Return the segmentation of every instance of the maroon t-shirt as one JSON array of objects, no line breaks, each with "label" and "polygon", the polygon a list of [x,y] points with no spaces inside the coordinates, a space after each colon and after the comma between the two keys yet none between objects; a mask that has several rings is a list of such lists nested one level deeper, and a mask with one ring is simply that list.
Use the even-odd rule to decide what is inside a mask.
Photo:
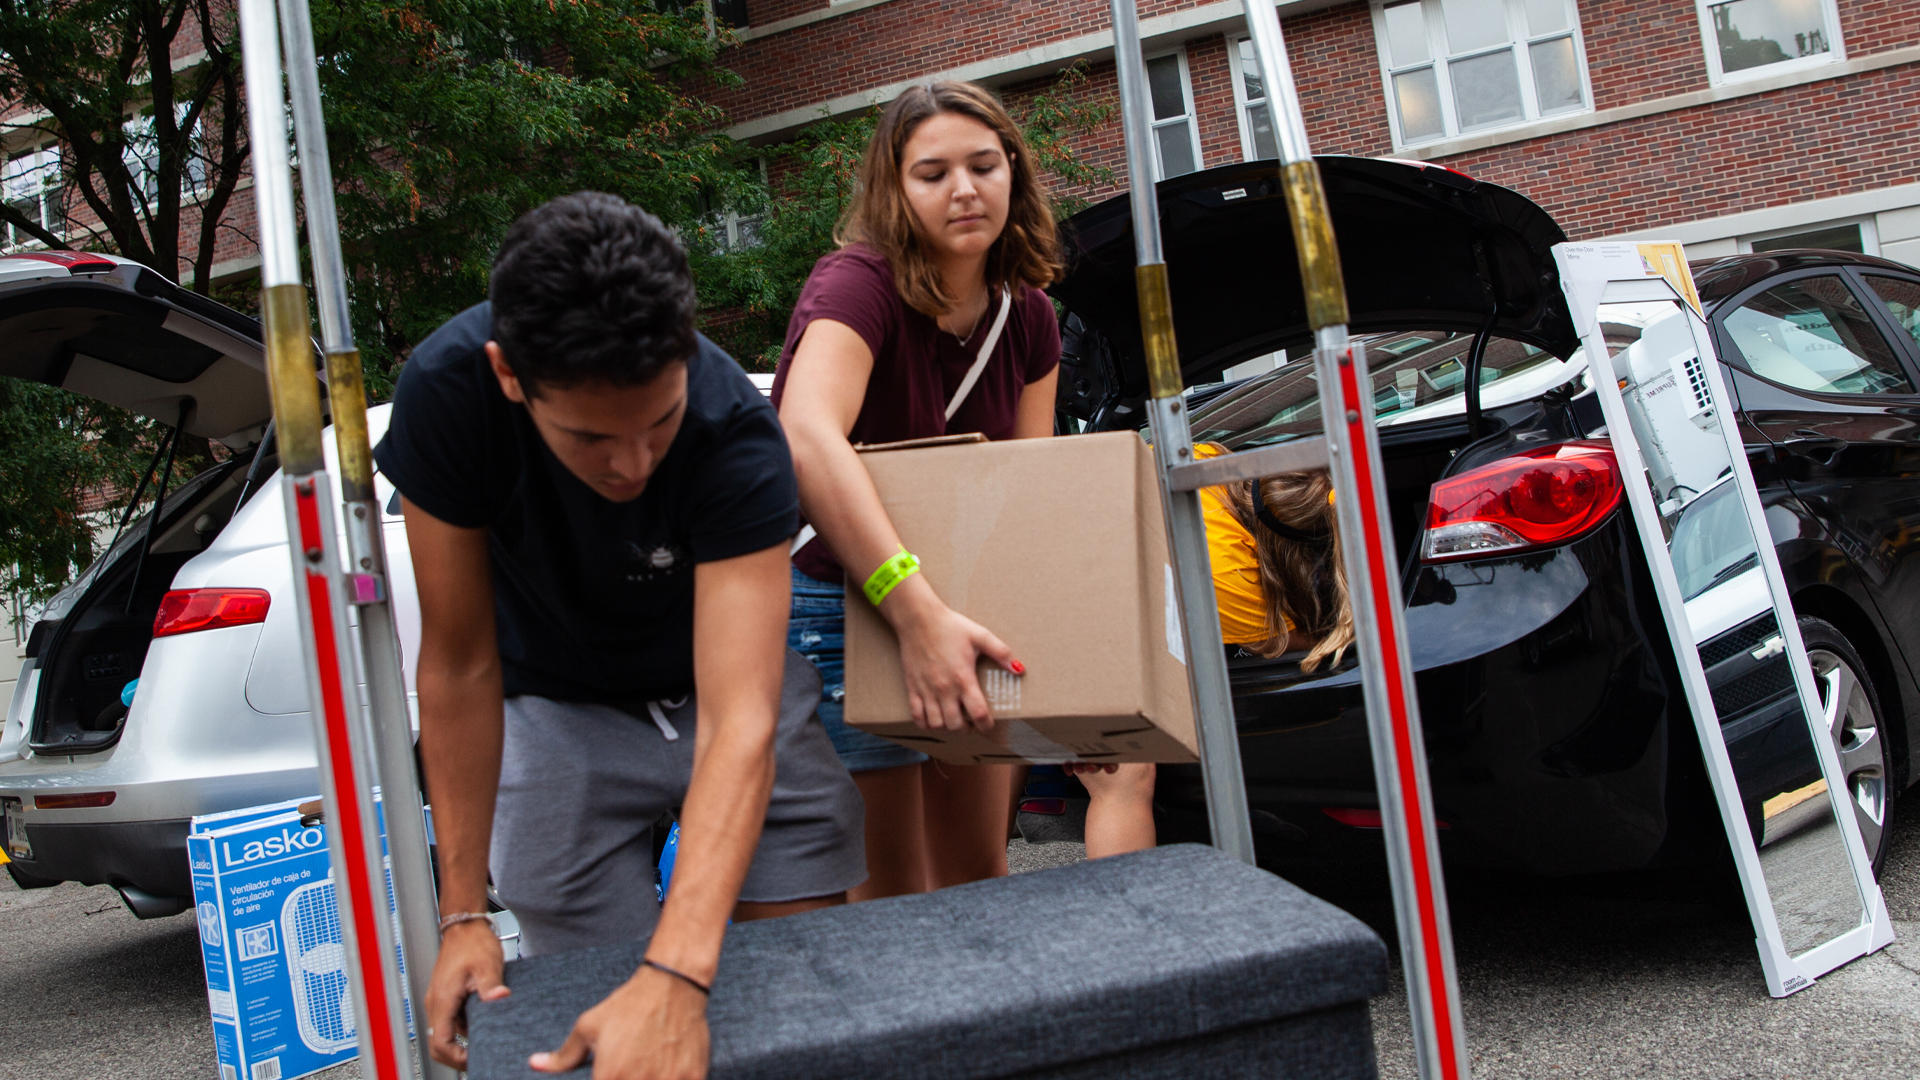
[{"label": "maroon t-shirt", "polygon": [[[995,440],[1013,437],[1022,389],[1056,369],[1062,344],[1052,303],[1044,293],[1027,286],[1019,290],[1001,337],[983,372],[950,423],[945,418],[946,404],[976,359],[1000,305],[997,286],[981,321],[965,344],[938,328],[934,319],[907,306],[895,288],[888,260],[873,249],[858,243],[824,256],[816,265],[794,309],[772,390],[772,402],[778,408],[796,347],[810,322],[827,318],[850,327],[865,340],[875,360],[862,407],[849,436],[852,443],[876,443],[976,432]],[[795,554],[794,563],[804,574],[825,581],[842,582],[844,573],[824,541],[818,537]]]}]

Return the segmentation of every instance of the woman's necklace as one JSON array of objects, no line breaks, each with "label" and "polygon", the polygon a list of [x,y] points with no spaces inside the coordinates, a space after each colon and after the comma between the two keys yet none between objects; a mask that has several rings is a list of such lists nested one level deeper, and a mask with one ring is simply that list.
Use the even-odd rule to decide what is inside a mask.
[{"label": "woman's necklace", "polygon": [[964,345],[975,335],[984,319],[987,310],[990,306],[990,291],[983,303],[980,311],[970,329],[963,335],[956,330],[950,329],[946,332],[953,334],[960,345]]}]

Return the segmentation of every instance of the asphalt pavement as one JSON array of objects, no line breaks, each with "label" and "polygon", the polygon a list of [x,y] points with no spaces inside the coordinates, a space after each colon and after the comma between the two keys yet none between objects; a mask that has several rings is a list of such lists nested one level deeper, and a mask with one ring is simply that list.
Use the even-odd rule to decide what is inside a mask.
[{"label": "asphalt pavement", "polygon": [[[1920,791],[1897,819],[1882,886],[1899,940],[1783,1001],[1767,997],[1744,910],[1726,896],[1676,896],[1632,888],[1463,876],[1449,884],[1465,1020],[1478,1080],[1557,1078],[1872,1079],[1920,1076]],[[6,1074],[36,1080],[169,1080],[215,1076],[206,996],[193,915],[144,922],[133,919],[110,889],[70,885],[24,893],[0,874],[0,1056]],[[1382,1078],[1401,1080],[1416,1077],[1398,968],[1392,990],[1373,1003]],[[1379,881],[1313,884],[1392,938],[1391,910]],[[1009,859],[1017,873],[1082,858],[1078,845],[1015,845]],[[359,1073],[351,1065],[321,1074],[327,1080],[348,1080]]]}]

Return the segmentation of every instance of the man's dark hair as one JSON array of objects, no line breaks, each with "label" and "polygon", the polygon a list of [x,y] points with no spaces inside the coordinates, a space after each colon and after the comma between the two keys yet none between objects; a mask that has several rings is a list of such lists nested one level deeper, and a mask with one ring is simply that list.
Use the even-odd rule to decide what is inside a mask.
[{"label": "man's dark hair", "polygon": [[695,350],[696,295],[683,248],[655,216],[610,194],[582,192],[555,199],[523,215],[512,225],[493,262],[491,275],[492,335],[529,395],[542,386],[567,388],[591,381],[627,386],[648,383],[670,364],[690,359]]}]

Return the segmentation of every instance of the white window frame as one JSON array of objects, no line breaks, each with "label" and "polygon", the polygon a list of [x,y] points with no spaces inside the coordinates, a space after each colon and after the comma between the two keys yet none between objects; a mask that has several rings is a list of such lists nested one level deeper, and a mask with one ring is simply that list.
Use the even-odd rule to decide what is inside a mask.
[{"label": "white window frame", "polygon": [[[1158,131],[1162,128],[1184,123],[1188,131],[1196,172],[1207,168],[1201,149],[1187,50],[1183,47],[1154,54],[1143,58],[1143,69],[1154,60],[1169,56],[1176,56],[1185,111],[1183,116],[1162,120],[1150,118],[1150,133],[1156,182],[1167,179],[1165,166],[1161,159]],[[1153,110],[1149,99],[1149,114]]]},{"label": "white window frame", "polygon": [[[763,241],[756,235],[748,235],[764,224],[766,213],[743,215],[733,208],[708,210],[701,218],[705,226],[714,231],[724,251],[733,252],[760,245]],[[757,156],[754,161],[764,188],[770,183],[767,159],[763,156]]]},{"label": "white window frame", "polygon": [[1820,0],[1830,47],[1828,52],[1771,63],[1729,73],[1723,71],[1716,32],[1712,22],[1711,7],[1722,6],[1709,0],[1695,0],[1703,48],[1711,86],[1755,80],[1845,61],[1846,54],[1835,0]]},{"label": "white window frame", "polygon": [[[5,149],[0,155],[0,166],[8,166],[17,158],[30,154],[51,154],[53,168],[51,185],[43,180],[39,194],[43,200],[49,189],[57,195],[60,189],[59,169],[60,155],[57,143],[50,139],[27,141]],[[9,223],[0,229],[0,252],[12,252],[38,249],[45,245],[37,238],[23,232],[17,238],[9,239],[14,227]],[[52,222],[47,222],[43,201],[41,226],[57,237],[63,235],[64,219],[58,214]],[[0,198],[10,198],[11,192],[3,189],[7,182],[4,171],[0,171]]]},{"label": "white window frame", "polygon": [[1825,229],[1857,225],[1864,255],[1880,257],[1880,249],[1876,215],[1870,214],[1862,217],[1852,217],[1817,221],[1748,234],[1740,235],[1737,240],[1739,253],[1753,253],[1753,243]]},{"label": "white window frame", "polygon": [[1246,35],[1228,37],[1227,44],[1239,137],[1244,161],[1260,160],[1248,109],[1255,105],[1267,105],[1270,125],[1275,125],[1276,156],[1278,132],[1269,98],[1251,99],[1247,97],[1244,76],[1248,64],[1240,55],[1241,45],[1250,40]]},{"label": "white window frame", "polygon": [[[1420,0],[1430,59],[1424,63],[1393,66],[1384,13],[1387,6],[1398,6],[1400,0],[1375,0],[1370,4],[1383,91],[1394,147],[1403,149],[1436,143],[1460,137],[1510,129],[1546,119],[1587,114],[1595,111],[1589,63],[1585,50],[1583,29],[1577,0],[1565,0],[1570,30],[1534,35],[1527,33],[1525,0],[1504,0],[1508,27],[1508,43],[1457,54],[1450,54],[1439,0]],[[1505,49],[1514,52],[1523,114],[1512,121],[1461,130],[1451,82],[1450,62],[1496,52]],[[1583,101],[1582,106],[1541,114],[1528,45],[1571,34]],[[1426,66],[1434,69],[1443,125],[1442,132],[1411,143],[1403,133],[1392,75]]]},{"label": "white window frame", "polygon": [[[153,174],[158,156],[151,160],[136,152],[135,140],[156,141],[150,103],[128,117],[122,124],[127,141],[122,158],[139,189],[138,194],[150,204],[158,197]],[[181,197],[183,203],[192,204],[205,196],[212,188],[212,163],[202,160],[188,159],[183,165]],[[184,120],[190,107],[182,102],[174,106],[177,124]],[[195,125],[197,130],[204,120],[204,113]],[[289,135],[292,130],[289,120]]]}]

